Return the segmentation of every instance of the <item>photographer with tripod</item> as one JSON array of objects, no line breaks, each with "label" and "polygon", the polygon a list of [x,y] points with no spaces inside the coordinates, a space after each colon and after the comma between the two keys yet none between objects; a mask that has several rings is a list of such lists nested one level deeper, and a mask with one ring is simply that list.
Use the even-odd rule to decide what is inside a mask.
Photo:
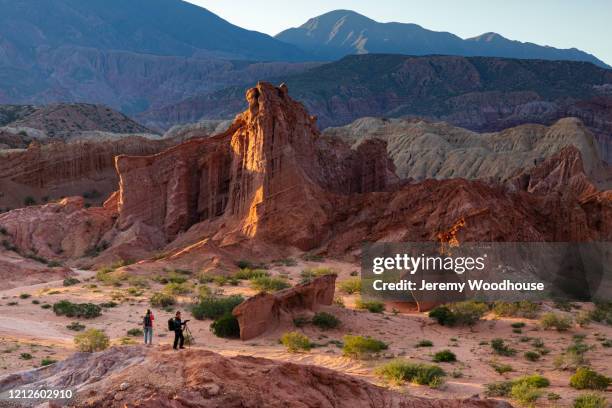
[{"label": "photographer with tripod", "polygon": [[176,351],[177,347],[184,350],[184,344],[185,340],[184,338],[183,331],[185,330],[189,331],[186,325],[190,320],[181,321],[181,315],[180,311],[177,311],[175,317],[169,321],[169,329],[173,330],[175,334],[174,342],[173,347]]}]

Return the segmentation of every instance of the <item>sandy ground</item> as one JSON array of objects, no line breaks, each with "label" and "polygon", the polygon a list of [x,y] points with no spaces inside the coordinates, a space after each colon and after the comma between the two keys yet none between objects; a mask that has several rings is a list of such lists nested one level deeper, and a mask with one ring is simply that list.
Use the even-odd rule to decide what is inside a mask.
[{"label": "sandy ground", "polygon": [[[241,354],[322,366],[344,372],[380,384],[373,372],[375,368],[392,358],[399,357],[418,362],[431,363],[433,353],[443,349],[450,349],[457,355],[458,363],[439,363],[449,375],[445,384],[440,390],[414,385],[400,386],[401,391],[417,396],[449,398],[484,395],[484,384],[529,374],[540,373],[551,380],[551,386],[545,390],[545,396],[538,402],[538,406],[570,406],[573,399],[579,392],[569,387],[569,377],[573,372],[556,370],[553,365],[554,358],[570,345],[575,334],[586,334],[584,342],[595,347],[587,353],[592,368],[611,376],[612,349],[602,347],[596,337],[612,339],[612,327],[592,323],[588,328],[574,328],[566,332],[546,331],[539,329],[536,321],[527,319],[496,319],[492,314],[472,328],[448,328],[437,325],[423,313],[403,314],[384,313],[377,314],[352,309],[356,295],[346,295],[337,291],[337,296],[342,298],[347,307],[329,306],[324,309],[334,314],[343,322],[340,328],[323,332],[311,325],[300,328],[288,328],[304,332],[314,342],[327,345],[315,348],[307,353],[288,353],[279,342],[279,338],[287,327],[246,342],[216,338],[209,330],[210,321],[197,321],[191,317],[188,308],[192,301],[191,296],[181,297],[176,309],[184,311],[184,318],[191,318],[190,328],[196,340],[194,347],[202,347],[226,355]],[[61,360],[74,351],[73,337],[78,333],[65,327],[75,320],[87,326],[105,330],[115,345],[126,336],[127,330],[140,327],[143,314],[149,306],[148,297],[164,285],[149,281],[150,287],[139,296],[127,295],[128,282],[119,287],[110,287],[96,281],[93,271],[74,271],[82,283],[65,288],[60,280],[0,291],[0,375],[39,366],[44,358]],[[379,357],[364,361],[344,357],[340,348],[327,342],[340,339],[348,333],[374,337],[389,343],[389,350]],[[101,317],[90,319],[75,319],[55,315],[51,309],[43,309],[40,305],[49,304],[65,299],[77,302],[106,303],[118,294],[125,297],[117,307],[105,309]],[[338,272],[340,281],[350,278],[350,273],[359,269],[357,265],[332,261],[316,262],[300,262],[294,267],[271,267],[270,272],[274,275],[282,274],[289,277],[292,284],[299,283],[301,271],[308,267],[328,267]],[[154,346],[172,343],[173,335],[166,330],[166,323],[174,312],[153,308],[155,316]],[[550,352],[537,362],[530,362],[523,357],[523,352],[534,349],[525,337],[542,339]],[[513,357],[494,356],[489,345],[483,343],[494,338],[502,338],[519,352]],[[239,286],[209,286],[226,294],[240,293],[249,296],[256,293],[242,280]],[[496,373],[491,366],[491,362],[510,364],[514,371],[501,375]],[[424,339],[432,340],[434,347],[416,348],[416,342]],[[554,403],[546,401],[547,392],[558,393],[562,398]],[[526,323],[521,333],[514,333],[511,324],[518,321]],[[141,337],[132,337],[131,341],[142,342]],[[22,353],[30,354],[32,359],[24,359]]]}]

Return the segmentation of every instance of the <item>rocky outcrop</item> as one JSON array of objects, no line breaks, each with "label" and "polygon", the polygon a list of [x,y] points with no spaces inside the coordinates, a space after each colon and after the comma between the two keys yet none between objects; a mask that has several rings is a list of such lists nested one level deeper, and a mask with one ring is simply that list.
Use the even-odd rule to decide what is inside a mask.
[{"label": "rocky outcrop", "polygon": [[322,305],[331,305],[334,298],[336,275],[325,275],[308,282],[274,293],[261,293],[248,299],[233,310],[233,315],[237,318],[240,328],[240,339],[249,340],[277,327],[282,321],[291,322],[295,314],[306,311],[315,311]]},{"label": "rocky outcrop", "polygon": [[568,146],[575,146],[579,151],[586,166],[585,173],[593,177],[601,172],[603,165],[597,143],[593,135],[580,120],[573,118],[561,119],[551,126],[530,124],[518,126],[493,133],[478,133],[440,122],[432,122],[416,119],[396,119],[362,118],[346,126],[325,129],[323,135],[340,138],[352,144],[371,139],[380,139],[387,142],[387,150],[395,165],[398,176],[405,179],[423,180],[429,178],[444,179],[455,178],[478,179],[502,183],[518,173],[531,168]]},{"label": "rocky outcrop", "polygon": [[49,266],[42,263],[37,260],[25,257],[9,249],[11,248],[10,237],[4,234],[0,234],[3,243],[8,249],[0,249],[0,290],[40,283],[45,283],[55,279],[59,280],[68,277],[72,273],[70,269],[62,266]]},{"label": "rocky outcrop", "polygon": [[85,208],[83,197],[70,197],[55,203],[18,209],[0,215],[0,224],[5,232],[6,240],[18,253],[48,260],[76,259],[85,256],[91,256],[107,247],[108,243],[103,243],[103,237],[112,227],[116,216],[115,209],[110,206]]},{"label": "rocky outcrop", "polygon": [[70,388],[76,390],[76,397],[70,402],[74,407],[129,408],[143,406],[154,408],[273,407],[338,408],[512,408],[507,402],[490,399],[427,399],[414,397],[374,385],[363,380],[335,371],[313,365],[304,365],[247,356],[227,357],[201,349],[190,349],[175,353],[168,346],[155,350],[141,346],[112,347],[102,353],[78,353],[63,361],[36,370],[0,376],[0,393],[19,387]]}]

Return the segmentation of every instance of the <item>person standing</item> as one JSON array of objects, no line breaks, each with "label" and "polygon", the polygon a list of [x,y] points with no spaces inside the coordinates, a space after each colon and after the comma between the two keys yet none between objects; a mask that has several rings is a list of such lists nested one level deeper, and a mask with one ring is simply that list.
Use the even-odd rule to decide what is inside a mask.
[{"label": "person standing", "polygon": [[154,318],[152,312],[148,308],[143,320],[144,342],[147,345],[152,345],[153,328],[153,324]]},{"label": "person standing", "polygon": [[188,321],[181,321],[181,315],[180,311],[177,311],[174,320],[173,327],[175,335],[173,346],[173,349],[177,350],[177,347],[184,350],[184,341],[185,341],[183,333],[184,327]]}]

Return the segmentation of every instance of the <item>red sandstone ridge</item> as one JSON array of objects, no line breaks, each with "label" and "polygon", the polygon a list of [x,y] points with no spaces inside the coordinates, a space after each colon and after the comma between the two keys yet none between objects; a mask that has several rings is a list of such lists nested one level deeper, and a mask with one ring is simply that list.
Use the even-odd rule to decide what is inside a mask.
[{"label": "red sandstone ridge", "polygon": [[77,353],[64,361],[32,371],[0,376],[0,392],[21,387],[70,388],[76,390],[76,396],[70,403],[76,407],[127,408],[143,407],[152,408],[236,408],[240,407],[371,408],[512,408],[508,402],[491,399],[421,399],[380,387],[348,375],[321,367],[282,362],[246,356],[228,357],[200,349],[184,350],[179,353],[173,352],[169,346],[155,350],[140,346],[112,347],[102,353]]},{"label": "red sandstone ridge", "polygon": [[[88,217],[71,216],[73,228],[86,238],[69,234],[64,238],[54,229],[37,225],[42,222],[54,225],[65,223],[66,211],[44,206],[0,215],[0,226],[6,226],[20,251],[39,251],[65,259],[94,253],[109,246],[97,263],[113,257],[143,259],[160,250],[169,253],[167,260],[197,269],[209,264],[212,254],[253,251],[265,258],[274,250],[282,253],[288,248],[322,251],[334,256],[358,253],[363,241],[430,241],[462,219],[467,223],[458,233],[458,241],[587,241],[612,239],[612,192],[598,192],[585,175],[579,152],[570,147],[516,178],[511,187],[464,179],[430,180],[412,184],[395,176],[384,141],[372,139],[350,146],[340,140],[321,135],[304,106],[290,98],[286,87],[261,83],[247,92],[248,109],[237,117],[226,132],[212,137],[193,139],[151,156],[117,156],[116,167],[119,177],[119,191],[104,209],[79,210]],[[87,225],[90,212],[100,218],[92,235]]]}]

